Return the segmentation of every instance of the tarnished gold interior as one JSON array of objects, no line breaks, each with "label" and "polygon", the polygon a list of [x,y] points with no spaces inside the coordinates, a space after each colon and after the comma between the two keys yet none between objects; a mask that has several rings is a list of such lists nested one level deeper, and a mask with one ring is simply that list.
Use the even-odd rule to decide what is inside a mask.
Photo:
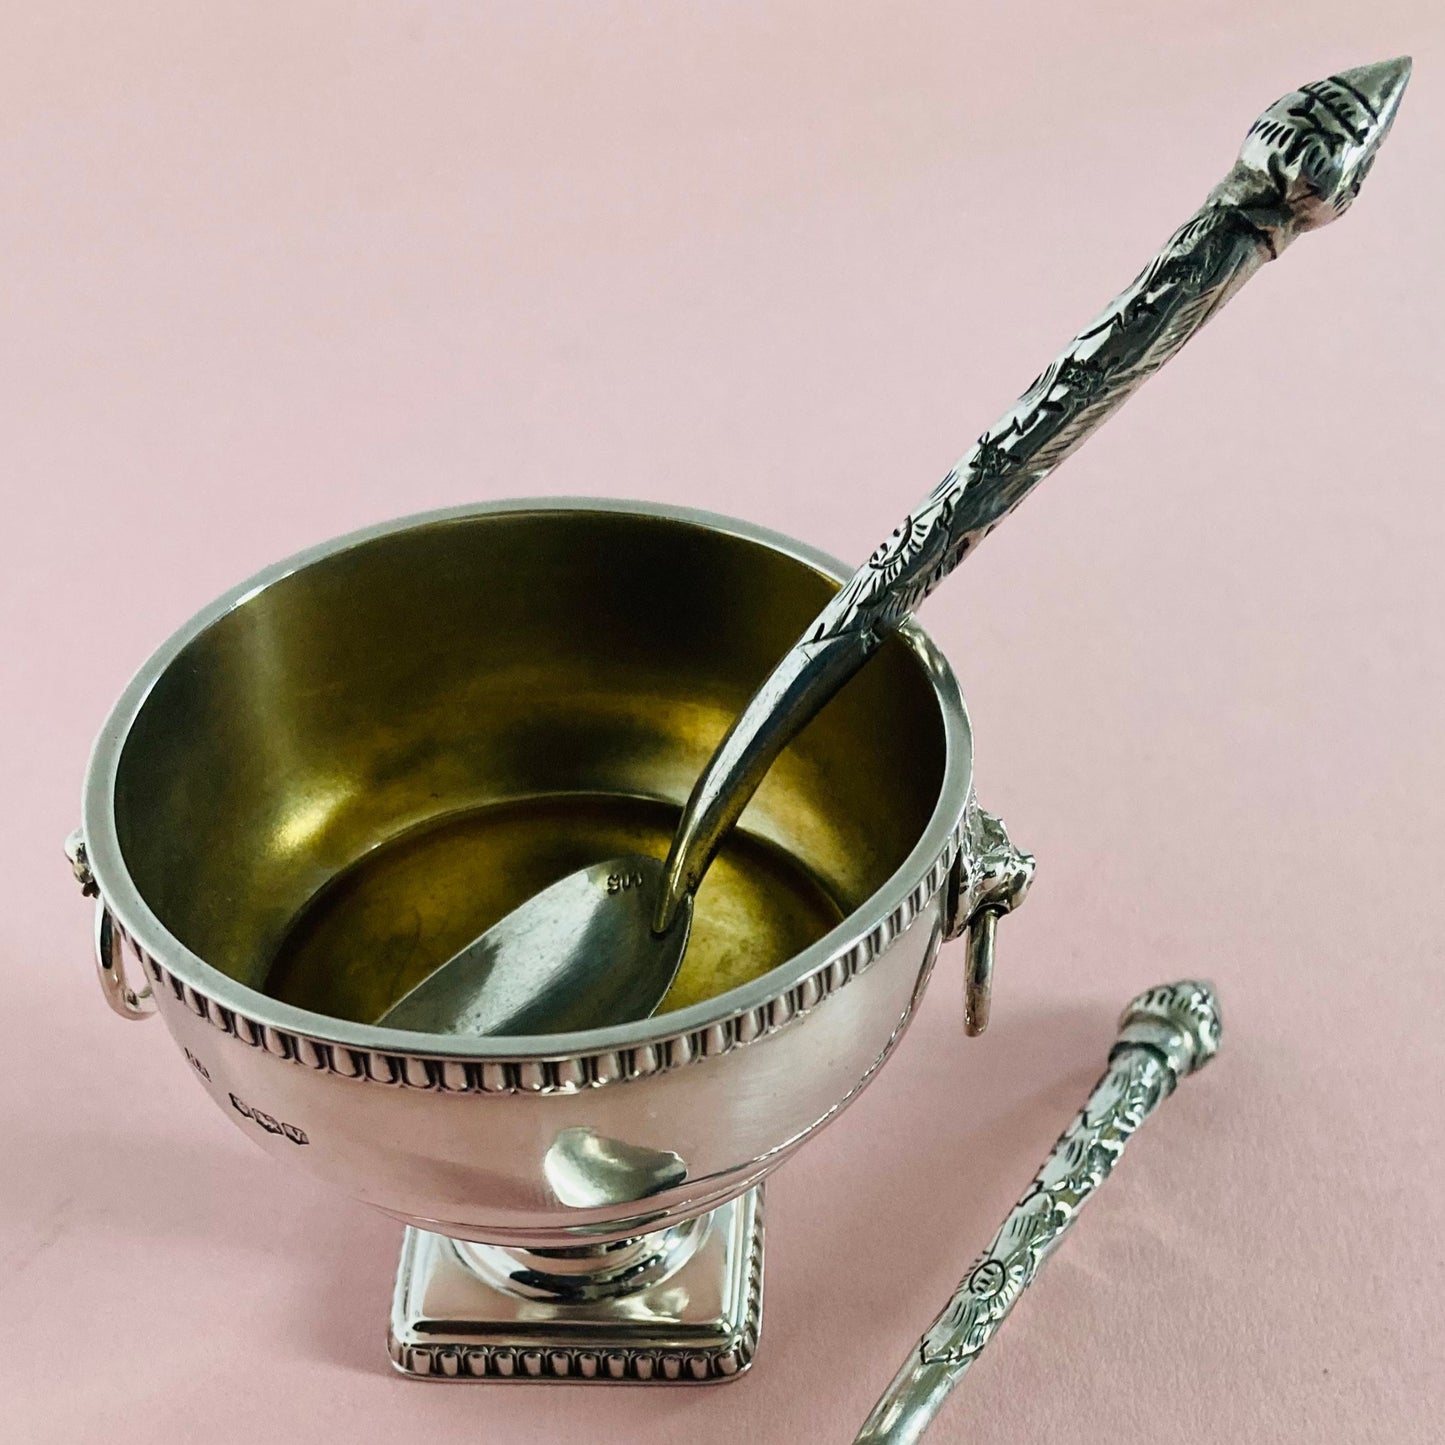
[{"label": "tarnished gold interior", "polygon": [[[236,980],[321,1012],[365,1022],[501,914],[572,868],[630,850],[663,853],[681,802],[732,716],[836,585],[796,557],[693,520],[611,511],[541,509],[482,513],[409,524],[327,554],[255,592],[197,635],[162,673],[134,721],[117,773],[114,810],[125,863],[153,912],[184,945]],[[922,659],[895,638],[799,738],[774,767],[700,891],[690,953],[666,1007],[696,1002],[783,962],[868,898],[908,855],[937,801],[944,760],[943,720]]]}]

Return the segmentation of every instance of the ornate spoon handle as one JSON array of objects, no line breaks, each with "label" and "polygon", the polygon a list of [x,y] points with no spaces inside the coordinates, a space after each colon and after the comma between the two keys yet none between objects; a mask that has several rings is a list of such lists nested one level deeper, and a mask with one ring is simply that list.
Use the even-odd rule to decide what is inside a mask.
[{"label": "ornate spoon handle", "polygon": [[1006,414],[982,437],[841,589],[756,692],[716,751],[692,792],[670,852],[654,927],[665,932],[778,753],[885,639],[1034,486],[1079,446],[1146,378],[1161,367],[1265,262],[1278,256],[1297,235],[1331,221],[1349,207],[1393,121],[1411,66],[1404,58],[1349,71],[1291,92],[1265,111],[1250,128],[1235,166],[1121,295],[1071,341]]},{"label": "ornate spoon handle", "polygon": [[907,1359],[867,1419],[854,1445],[910,1445],[919,1440],[945,1399],[992,1338],[1051,1252],[1060,1244],[1082,1206],[1109,1175],[1133,1133],[1172,1092],[1180,1079],[1204,1066],[1218,1052],[1221,1024],[1218,1002],[1209,984],[1185,981],[1152,989],[1133,1000],[1122,1015],[1119,1039],[1111,1050],[1108,1069],[994,1238]]}]

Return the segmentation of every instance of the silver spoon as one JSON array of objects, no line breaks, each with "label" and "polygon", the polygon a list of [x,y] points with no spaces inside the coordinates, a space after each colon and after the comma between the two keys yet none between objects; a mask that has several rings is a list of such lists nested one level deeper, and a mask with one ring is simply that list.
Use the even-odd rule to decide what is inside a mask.
[{"label": "silver spoon", "polygon": [[1121,295],[1075,338],[840,590],[754,694],[713,755],[691,793],[665,863],[641,854],[612,859],[568,876],[525,903],[423,980],[378,1020],[383,1025],[439,1033],[524,1034],[600,1026],[646,1017],[659,1005],[677,972],[687,941],[694,895],[713,857],[777,755],[933,589],[1024,497],[1179,349],[1266,261],[1276,258],[1297,235],[1335,219],[1349,207],[1392,123],[1411,70],[1408,57],[1343,72],[1288,94],[1265,111],[1249,130],[1234,167]]}]

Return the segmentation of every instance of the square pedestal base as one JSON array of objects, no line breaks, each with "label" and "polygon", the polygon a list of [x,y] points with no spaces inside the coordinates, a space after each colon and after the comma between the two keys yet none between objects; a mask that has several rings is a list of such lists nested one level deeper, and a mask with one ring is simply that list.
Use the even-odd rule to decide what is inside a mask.
[{"label": "square pedestal base", "polygon": [[451,1238],[408,1227],[398,1268],[389,1339],[390,1356],[399,1371],[412,1376],[453,1380],[566,1380],[571,1382],[706,1383],[733,1378],[748,1368],[758,1341],[761,1306],[763,1231],[760,1186],[708,1215],[708,1232],[691,1257],[663,1281],[613,1298],[577,1304],[521,1298],[488,1283],[463,1259]]}]

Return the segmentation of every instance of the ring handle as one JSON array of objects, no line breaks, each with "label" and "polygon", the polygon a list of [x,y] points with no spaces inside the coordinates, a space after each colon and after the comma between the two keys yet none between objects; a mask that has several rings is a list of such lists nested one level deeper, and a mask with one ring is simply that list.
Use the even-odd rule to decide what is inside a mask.
[{"label": "ring handle", "polygon": [[104,904],[99,902],[96,909],[95,943],[96,965],[103,995],[113,1011],[123,1018],[134,1021],[151,1017],[157,1011],[152,987],[148,982],[138,991],[128,982],[124,958],[125,936]]},{"label": "ring handle", "polygon": [[964,1023],[966,1035],[977,1036],[986,1030],[989,1020],[998,921],[1022,902],[1030,887],[1036,866],[1034,857],[1014,844],[1002,820],[971,800],[966,814],[962,842],[950,873],[945,907],[944,936],[947,941],[967,936]]},{"label": "ring handle", "polygon": [[125,964],[126,936],[99,895],[99,890],[90,867],[83,835],[77,829],[66,841],[65,850],[83,894],[97,898],[94,950],[97,972],[102,992],[110,1008],[121,1017],[133,1021],[151,1017],[157,1010],[152,988],[148,982],[139,991],[128,981]]}]

